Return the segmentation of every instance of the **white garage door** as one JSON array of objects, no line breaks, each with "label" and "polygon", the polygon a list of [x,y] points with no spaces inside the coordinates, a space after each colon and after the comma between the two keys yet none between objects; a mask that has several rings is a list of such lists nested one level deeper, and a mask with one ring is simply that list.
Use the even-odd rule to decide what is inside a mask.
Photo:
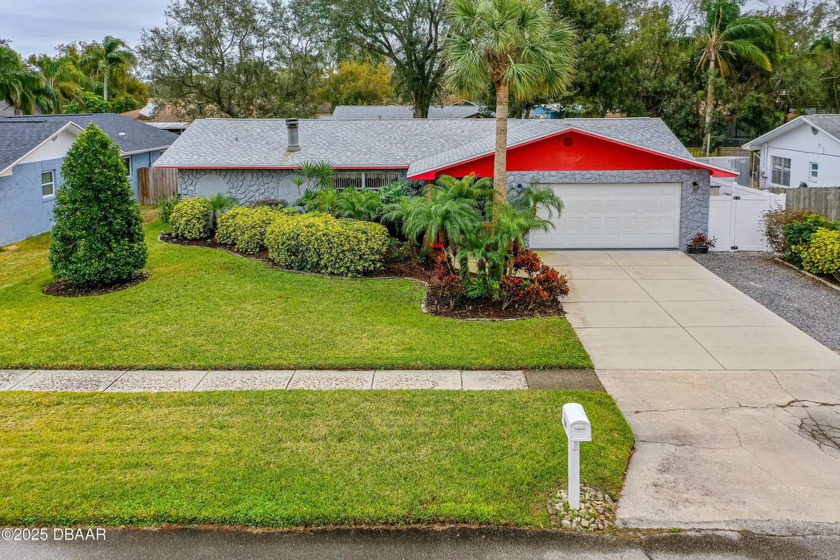
[{"label": "white garage door", "polygon": [[532,232],[530,239],[531,247],[537,249],[572,249],[629,248],[679,248],[680,199],[681,188],[679,183],[628,184],[591,184],[545,185],[554,189],[564,202],[564,209],[560,218],[553,217],[554,229],[547,232]]}]

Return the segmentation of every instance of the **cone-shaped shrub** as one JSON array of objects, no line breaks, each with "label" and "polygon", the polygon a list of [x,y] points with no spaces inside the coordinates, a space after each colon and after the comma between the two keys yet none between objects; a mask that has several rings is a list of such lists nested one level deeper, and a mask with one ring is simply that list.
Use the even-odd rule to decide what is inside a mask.
[{"label": "cone-shaped shrub", "polygon": [[119,149],[101,129],[92,124],[76,140],[64,160],[62,167],[63,184],[57,191],[49,259],[54,276],[80,286],[106,285],[128,280],[137,275],[146,263],[147,255],[139,205],[133,198],[133,192],[127,177]]}]

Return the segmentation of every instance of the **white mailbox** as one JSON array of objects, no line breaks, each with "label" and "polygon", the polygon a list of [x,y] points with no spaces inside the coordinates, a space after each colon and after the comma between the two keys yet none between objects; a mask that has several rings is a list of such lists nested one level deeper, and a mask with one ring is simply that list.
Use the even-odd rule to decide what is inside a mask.
[{"label": "white mailbox", "polygon": [[567,403],[562,406],[562,423],[568,439],[568,499],[571,509],[580,509],[580,442],[588,442],[592,441],[591,425],[583,407],[578,403]]},{"label": "white mailbox", "polygon": [[568,438],[569,442],[591,442],[591,425],[583,407],[577,403],[569,403],[562,406],[562,422]]}]

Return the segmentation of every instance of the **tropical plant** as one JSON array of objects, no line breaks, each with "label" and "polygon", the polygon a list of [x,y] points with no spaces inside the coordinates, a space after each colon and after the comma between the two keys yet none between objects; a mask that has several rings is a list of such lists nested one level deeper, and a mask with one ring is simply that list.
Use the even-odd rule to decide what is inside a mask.
[{"label": "tropical plant", "polygon": [[518,210],[529,210],[535,217],[540,208],[544,209],[546,216],[550,219],[554,217],[555,211],[558,217],[562,212],[564,205],[562,200],[551,187],[540,186],[536,181],[532,181],[529,185],[517,193],[517,196],[511,198],[511,205]]},{"label": "tropical plant", "polygon": [[49,111],[55,102],[54,91],[47,87],[41,75],[27,68],[16,51],[0,43],[0,101],[5,101],[14,106],[16,111],[25,114],[32,114],[39,108]]},{"label": "tropical plant", "polygon": [[62,167],[63,185],[58,189],[53,213],[55,222],[52,231],[49,253],[49,260],[54,276],[80,286],[108,285],[128,280],[136,276],[146,263],[147,255],[139,206],[126,175],[119,149],[101,129],[91,124],[75,141],[65,157]]},{"label": "tropical plant", "polygon": [[101,44],[97,44],[81,61],[82,66],[88,68],[96,75],[103,78],[103,97],[105,101],[109,101],[109,80],[117,70],[127,71],[136,61],[136,57],[123,40],[112,36],[106,36]]},{"label": "tropical plant", "polygon": [[376,221],[380,214],[382,207],[379,193],[369,190],[350,188],[340,190],[336,206],[336,213],[339,217],[367,221]]},{"label": "tropical plant", "polygon": [[339,192],[336,188],[326,188],[319,190],[307,190],[302,198],[296,204],[302,206],[306,212],[321,212],[336,216],[338,212]]},{"label": "tropical plant", "polygon": [[37,57],[31,57],[29,61],[38,68],[44,81],[44,85],[54,99],[54,104],[50,109],[54,112],[61,113],[65,102],[78,99],[82,91],[83,74],[68,57],[51,57],[47,55],[42,55]]},{"label": "tropical plant", "polygon": [[[481,220],[475,207],[471,200],[449,197],[444,189],[433,189],[428,196],[421,196],[410,198],[404,208],[403,223],[403,232],[410,241],[417,242],[421,240],[427,248],[439,243],[445,253],[454,255],[457,251],[456,247],[471,233],[480,227]],[[393,207],[386,215],[393,217],[395,213]]]},{"label": "tropical plant", "polygon": [[562,93],[572,81],[575,61],[575,36],[570,26],[554,14],[542,0],[452,0],[447,17],[452,27],[446,41],[446,56],[448,63],[447,82],[454,89],[469,95],[477,95],[489,83],[493,85],[496,95],[496,127],[494,173],[494,205],[506,200],[507,190],[506,162],[508,109],[511,96],[517,100]]},{"label": "tropical plant", "polygon": [[379,192],[380,201],[383,207],[395,203],[401,198],[411,194],[411,188],[409,183],[404,180],[399,180],[394,183],[382,187]]},{"label": "tropical plant", "polygon": [[322,160],[318,161],[305,161],[300,164],[298,175],[302,180],[299,185],[296,179],[295,182],[300,191],[300,185],[306,184],[306,191],[329,189],[334,188],[334,182],[335,172],[333,166],[327,161]]},{"label": "tropical plant", "polygon": [[705,18],[699,37],[701,48],[698,68],[706,68],[707,79],[706,88],[706,100],[704,110],[704,140],[706,157],[710,154],[712,116],[714,111],[715,93],[715,82],[719,70],[720,76],[725,79],[733,72],[733,64],[742,61],[749,62],[766,71],[771,71],[771,61],[764,49],[774,41],[774,28],[765,20],[750,16],[740,16],[741,0],[703,0],[701,5]]},{"label": "tropical plant", "polygon": [[208,199],[211,210],[211,230],[213,231],[217,230],[218,218],[220,214],[236,206],[238,202],[235,197],[221,193],[217,193]]}]

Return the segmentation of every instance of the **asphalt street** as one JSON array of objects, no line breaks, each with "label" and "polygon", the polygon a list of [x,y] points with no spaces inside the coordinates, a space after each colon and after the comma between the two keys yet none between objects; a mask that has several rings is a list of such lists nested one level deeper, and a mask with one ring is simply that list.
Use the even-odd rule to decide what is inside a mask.
[{"label": "asphalt street", "polygon": [[730,532],[687,532],[646,535],[627,533],[612,537],[541,531],[462,529],[449,528],[437,530],[410,529],[400,530],[324,530],[304,532],[179,529],[142,530],[128,529],[106,529],[105,539],[72,542],[48,540],[43,542],[0,541],[0,557],[4,560],[131,560],[194,559],[209,560],[248,559],[255,560],[292,558],[302,560],[343,559],[347,560],[420,559],[591,559],[632,560],[688,559],[695,560],[734,558],[738,559],[835,560],[840,558],[840,535],[781,536],[763,536]]}]

